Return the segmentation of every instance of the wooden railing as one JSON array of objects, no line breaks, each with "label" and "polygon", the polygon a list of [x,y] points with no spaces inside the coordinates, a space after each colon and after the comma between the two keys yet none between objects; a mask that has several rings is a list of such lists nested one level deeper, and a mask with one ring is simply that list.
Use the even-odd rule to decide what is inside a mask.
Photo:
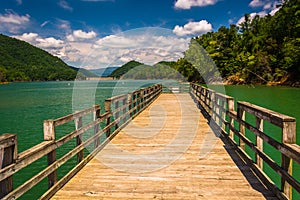
[{"label": "wooden railing", "polygon": [[180,83],[182,84],[176,83],[176,85],[168,84],[163,85],[163,93],[188,93],[190,88],[188,83]]},{"label": "wooden railing", "polygon": [[[237,102],[237,112],[234,108],[234,98],[214,91],[205,87],[195,84],[191,84],[191,95],[202,111],[204,111],[210,120],[210,124],[220,133],[228,138],[231,143],[237,146],[239,151],[248,164],[250,164],[257,175],[269,189],[281,199],[292,199],[292,188],[300,194],[300,183],[292,175],[292,164],[294,160],[299,166],[300,162],[300,146],[296,144],[296,119],[261,107],[245,102]],[[280,142],[270,136],[263,129],[264,122],[269,123],[281,129],[282,137],[282,141]],[[263,164],[266,164],[272,168],[281,178],[281,184],[278,188],[271,179],[263,170]],[[264,150],[264,144],[267,143],[280,153],[282,159],[280,164],[277,164]],[[245,117],[246,113],[255,119],[255,125],[250,124]],[[254,141],[246,137],[246,129],[255,135]],[[255,154],[253,159],[245,150],[245,146],[248,146]]]},{"label": "wooden railing", "polygon": [[[48,177],[48,190],[39,199],[48,199],[52,196],[81,169],[133,118],[159,96],[162,91],[162,85],[155,85],[150,87],[140,89],[128,94],[121,95],[110,98],[105,101],[105,112],[101,114],[100,109],[100,105],[96,105],[90,108],[53,120],[48,120],[44,121],[44,141],[37,145],[23,152],[18,153],[17,148],[17,136],[14,134],[5,134],[0,136],[0,199],[16,199],[47,177]],[[48,161],[45,166],[45,168],[18,187],[13,189],[13,182],[14,174],[45,156],[46,156]],[[59,181],[57,173],[58,168],[75,156],[77,157],[77,165],[64,176]],[[72,121],[75,121],[75,130],[56,139],[56,128]],[[74,148],[57,158],[57,149],[69,142],[75,142]],[[84,158],[84,151],[87,146],[93,146],[92,150]],[[84,118],[92,113],[92,120],[85,122]],[[88,135],[88,139],[82,139],[88,131],[92,131],[93,135]]]}]

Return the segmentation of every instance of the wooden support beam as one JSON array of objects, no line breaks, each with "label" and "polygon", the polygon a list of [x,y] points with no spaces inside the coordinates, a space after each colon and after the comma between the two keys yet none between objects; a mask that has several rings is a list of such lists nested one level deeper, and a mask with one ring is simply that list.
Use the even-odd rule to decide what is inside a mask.
[{"label": "wooden support beam", "polygon": [[[13,134],[5,134],[0,136],[0,168],[2,169],[14,163],[17,158],[17,135]],[[0,182],[0,198],[4,197],[5,196],[13,190],[13,176],[10,176]]]},{"label": "wooden support beam", "polygon": [[[263,149],[263,139],[261,137],[257,136],[256,137],[256,145],[258,149],[262,152],[264,152]],[[261,131],[263,132],[263,120],[261,118],[257,117],[256,118],[256,128]],[[263,160],[257,153],[256,156],[256,162],[258,166],[262,171],[263,169]]]},{"label": "wooden support beam", "polygon": [[[294,122],[283,122],[282,133],[282,139],[284,144],[295,144],[296,142],[296,121],[292,121]],[[293,160],[289,157],[282,154],[282,168],[286,171],[291,175],[292,175],[292,170]],[[290,199],[292,199],[292,188],[283,177],[281,180],[281,188],[285,195]]]},{"label": "wooden support beam", "polygon": [[[76,130],[80,129],[82,126],[82,116],[79,116],[79,117],[75,119],[75,126]],[[84,156],[84,154],[83,150],[81,151],[77,154],[77,163],[79,163],[83,160]],[[80,135],[76,136],[76,146],[78,146],[82,144],[82,134],[78,134]],[[78,111],[74,112],[76,113],[80,112]]]},{"label": "wooden support beam", "polygon": [[[100,112],[101,110],[100,105],[94,105],[93,120],[94,121],[96,121],[99,117],[100,119]],[[99,131],[99,126],[101,125],[97,124],[94,127],[94,135],[96,135]],[[99,138],[97,138],[94,143],[94,148],[96,149],[99,145],[100,143]]]},{"label": "wooden support beam", "polygon": [[[47,141],[51,140],[55,140],[55,130],[54,121],[52,120],[45,120],[44,123],[44,140]],[[51,188],[57,181],[57,172],[56,170],[49,174],[48,177],[48,188]],[[52,164],[52,163],[56,161],[56,150],[54,150],[47,154],[47,156],[48,166]]]}]

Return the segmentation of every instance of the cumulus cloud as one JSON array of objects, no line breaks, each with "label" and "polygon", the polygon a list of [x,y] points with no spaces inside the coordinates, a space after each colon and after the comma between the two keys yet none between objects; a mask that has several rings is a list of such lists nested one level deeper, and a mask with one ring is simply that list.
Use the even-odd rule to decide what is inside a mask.
[{"label": "cumulus cloud", "polygon": [[212,31],[212,26],[209,22],[205,20],[202,20],[198,22],[189,22],[183,26],[176,25],[173,30],[174,33],[179,36],[190,35],[199,35]]},{"label": "cumulus cloud", "polygon": [[44,37],[38,34],[39,33],[30,32],[15,36],[17,38],[26,41],[33,45],[43,49],[60,58],[70,65],[81,67],[87,67],[91,69],[102,68],[111,65],[116,66],[120,66],[131,60],[136,60],[148,64],[153,64],[163,60],[175,61],[184,55],[182,54],[188,47],[190,40],[189,38],[182,38],[175,35],[172,30],[164,29],[167,33],[159,32],[163,29],[150,31],[146,28],[129,31],[118,34],[105,36],[101,38],[97,38],[97,34],[93,31],[87,32],[80,30],[75,30],[64,38]]},{"label": "cumulus cloud", "polygon": [[213,5],[217,3],[219,1],[217,0],[176,0],[174,7],[178,9],[190,9],[192,7],[202,7],[210,5]]},{"label": "cumulus cloud", "polygon": [[16,36],[13,36],[16,38],[27,42],[33,45],[43,49],[56,56],[60,57],[63,53],[61,50],[63,49],[65,44],[63,40],[57,39],[53,37],[49,37],[45,38],[41,37],[39,34],[35,33],[24,33],[24,34]]},{"label": "cumulus cloud", "polygon": [[8,31],[12,33],[17,33],[21,30],[25,28],[30,22],[30,15],[28,14],[21,16],[11,10],[6,10],[6,13],[4,14],[0,14],[0,30]]},{"label": "cumulus cloud", "polygon": [[252,0],[249,4],[249,6],[254,8],[257,7],[263,7],[265,5],[265,1],[261,0]]},{"label": "cumulus cloud", "polygon": [[55,49],[62,48],[64,45],[64,41],[60,40],[61,39],[56,39],[53,37],[50,37],[46,38],[37,38],[36,40],[38,48],[39,47],[47,49]]},{"label": "cumulus cloud", "polygon": [[[98,39],[92,47],[93,51],[85,60],[85,66],[89,66],[89,68],[94,68],[105,67],[109,65],[119,66],[131,60],[136,60],[142,62],[146,64],[153,64],[162,60],[167,60],[174,61],[178,59],[183,56],[182,52],[183,52],[188,48],[189,40],[188,38],[181,38],[177,36],[170,30],[167,30],[168,34],[155,34],[154,32],[142,31],[137,30],[127,33],[127,32],[115,35],[111,35]],[[157,31],[158,33],[161,29]]]},{"label": "cumulus cloud", "polygon": [[58,5],[64,9],[69,11],[73,11],[73,8],[69,5],[67,1],[63,0],[60,0],[58,3]]},{"label": "cumulus cloud", "polygon": [[279,11],[281,8],[282,7],[278,7],[273,9],[272,9],[269,14],[272,16],[276,14],[275,13]]},{"label": "cumulus cloud", "polygon": [[[256,13],[255,12],[250,14],[249,19],[250,17],[250,21],[257,15],[261,17],[263,17],[268,14],[264,11],[260,11],[262,12]],[[243,17],[245,16],[241,17],[238,21],[236,25],[240,26],[241,24],[245,22],[245,17]]]},{"label": "cumulus cloud", "polygon": [[97,35],[94,31],[86,32],[85,32],[81,30],[74,30],[73,33],[67,36],[67,40],[73,42],[71,41],[75,41],[86,40],[95,38]]},{"label": "cumulus cloud", "polygon": [[[261,7],[262,9],[262,11],[258,12],[259,13],[254,12],[250,14],[250,20],[251,20],[257,15],[261,17],[263,17],[269,14],[269,15],[273,16],[275,13],[281,9],[281,6],[277,6],[279,5],[278,1],[270,0],[252,0],[249,4],[249,6],[253,8],[257,8]],[[238,26],[245,21],[245,20],[244,16],[240,18],[236,24]]]},{"label": "cumulus cloud", "polygon": [[23,35],[19,36],[14,36],[17,38],[21,40],[23,40],[30,43],[36,42],[34,41],[40,36],[36,33],[24,33]]}]

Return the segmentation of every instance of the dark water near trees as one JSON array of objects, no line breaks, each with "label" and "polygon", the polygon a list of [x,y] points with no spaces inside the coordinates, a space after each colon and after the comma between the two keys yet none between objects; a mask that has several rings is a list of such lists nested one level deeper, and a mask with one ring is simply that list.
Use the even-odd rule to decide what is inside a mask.
[{"label": "dark water near trees", "polygon": [[[87,108],[95,104],[102,104],[106,98],[147,86],[160,81],[106,81],[100,82],[85,81],[81,82],[43,82],[21,83],[14,83],[6,85],[0,85],[0,134],[7,133],[15,133],[18,137],[18,152],[21,152],[43,141],[43,121],[47,119],[53,119],[67,115],[77,110]],[[235,97],[236,100],[245,101],[291,116],[296,118],[298,123],[300,120],[300,105],[299,107],[300,92],[300,88],[280,87],[254,86],[225,86],[226,94]],[[38,163],[31,165],[15,176],[14,183],[17,186],[24,182],[24,179],[31,177],[39,171],[42,167],[46,165],[46,159],[41,159]],[[44,192],[47,185],[46,181],[43,181],[21,199],[35,199]],[[297,143],[300,144],[300,126],[297,122]],[[275,177],[275,182],[279,183],[279,178]],[[276,137],[280,137],[280,133],[276,133]],[[270,172],[271,177],[276,175]],[[220,89],[218,86],[212,89]],[[278,155],[274,153],[274,158]],[[270,147],[269,151],[273,152]],[[270,171],[267,167],[266,171]]]}]

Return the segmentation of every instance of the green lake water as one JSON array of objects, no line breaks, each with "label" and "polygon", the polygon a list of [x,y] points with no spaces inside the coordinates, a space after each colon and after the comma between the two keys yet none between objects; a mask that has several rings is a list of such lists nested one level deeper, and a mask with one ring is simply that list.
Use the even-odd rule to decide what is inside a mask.
[{"label": "green lake water", "polygon": [[[94,104],[102,104],[106,98],[147,86],[160,81],[104,81],[100,82],[92,81],[84,81],[80,82],[43,82],[21,83],[14,83],[6,85],[0,85],[0,134],[9,133],[13,133],[17,134],[18,140],[18,152],[21,152],[43,141],[43,121],[47,119],[53,119],[64,116],[78,110],[90,107]],[[299,107],[300,92],[300,88],[280,87],[250,86],[225,86],[226,94],[235,97],[236,100],[249,102],[296,118],[297,122],[297,143],[300,144],[300,129],[298,123],[300,120],[300,105]],[[19,173],[14,176],[14,185],[17,186],[23,183],[27,179],[31,177],[46,165],[46,159],[44,158],[27,167]],[[43,193],[47,185],[46,179],[26,194],[20,199],[35,199]],[[68,162],[62,171],[60,176],[65,173],[69,169]],[[279,179],[270,171],[270,176],[275,176],[275,181],[278,185]],[[275,160],[280,160],[277,154],[273,154]],[[74,165],[75,161],[70,160],[70,166]],[[293,171],[300,171],[299,165]],[[280,137],[280,133],[275,133],[276,137]],[[272,153],[272,147],[267,150]],[[266,168],[267,172],[271,170]],[[300,176],[296,175],[299,179]]]}]

